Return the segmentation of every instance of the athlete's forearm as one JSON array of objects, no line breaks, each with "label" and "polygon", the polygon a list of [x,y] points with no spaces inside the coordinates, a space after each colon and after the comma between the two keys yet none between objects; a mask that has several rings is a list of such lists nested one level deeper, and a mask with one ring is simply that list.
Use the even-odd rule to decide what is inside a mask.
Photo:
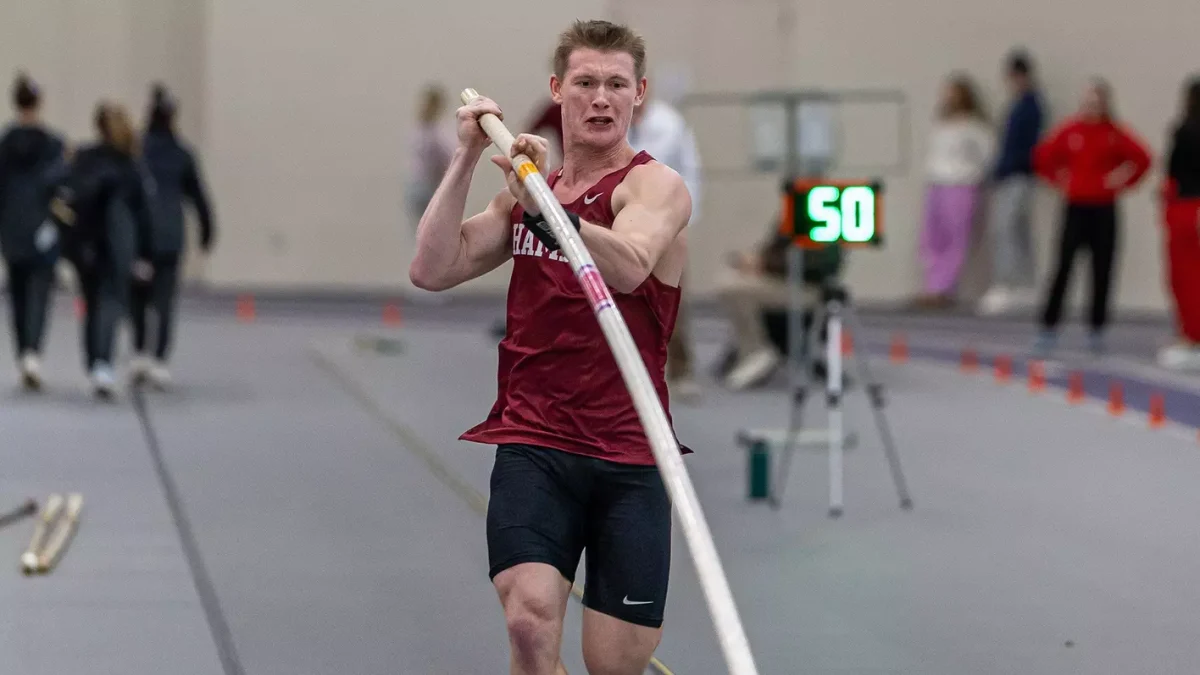
[{"label": "athlete's forearm", "polygon": [[598,270],[607,284],[622,293],[630,293],[637,289],[649,276],[653,271],[654,263],[649,252],[637,242],[631,240],[629,236],[598,225],[582,222],[580,232],[581,239],[594,260]]},{"label": "athlete's forearm", "polygon": [[412,267],[415,273],[433,283],[451,273],[458,261],[464,257],[466,243],[463,233],[464,211],[473,173],[482,151],[474,151],[457,148],[439,186],[436,190],[418,224],[416,238],[416,249]]}]

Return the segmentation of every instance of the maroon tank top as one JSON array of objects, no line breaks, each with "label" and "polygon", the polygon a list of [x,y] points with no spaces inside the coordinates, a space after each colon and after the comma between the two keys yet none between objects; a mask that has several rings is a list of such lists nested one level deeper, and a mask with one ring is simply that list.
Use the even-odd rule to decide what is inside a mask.
[{"label": "maroon tank top", "polygon": [[[461,440],[491,444],[524,443],[628,464],[652,465],[656,462],[630,395],[591,306],[565,255],[548,251],[522,224],[523,210],[518,203],[511,212],[513,266],[508,295],[506,335],[498,347],[498,395],[488,418],[463,434]],[[630,294],[608,289],[631,334],[670,421],[669,400],[665,377],[668,342],[674,329],[681,291],[651,275]],[[633,168],[654,160],[648,153],[640,152],[624,167],[608,174],[564,208],[590,223],[611,228],[614,218],[610,195]],[[552,188],[561,176],[561,169],[551,174],[547,182]]]}]

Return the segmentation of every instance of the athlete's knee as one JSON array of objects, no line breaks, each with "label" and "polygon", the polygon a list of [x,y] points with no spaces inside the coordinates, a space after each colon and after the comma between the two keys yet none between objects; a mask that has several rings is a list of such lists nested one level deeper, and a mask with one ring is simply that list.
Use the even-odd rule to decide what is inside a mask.
[{"label": "athlete's knee", "polygon": [[506,612],[506,619],[513,659],[528,673],[543,672],[537,669],[548,664],[552,666],[557,663],[558,657],[555,646],[555,623],[553,619],[525,605],[520,605]]},{"label": "athlete's knee", "polygon": [[604,646],[586,645],[583,651],[584,662],[589,675],[642,675],[648,667],[653,655],[654,647],[647,645],[639,645],[630,649],[615,648],[611,645]]},{"label": "athlete's knee", "polygon": [[514,660],[529,672],[541,672],[538,668],[546,666],[553,668],[558,660],[558,641],[561,619],[557,614],[554,599],[542,596],[518,585],[510,589],[504,603],[505,618]]}]

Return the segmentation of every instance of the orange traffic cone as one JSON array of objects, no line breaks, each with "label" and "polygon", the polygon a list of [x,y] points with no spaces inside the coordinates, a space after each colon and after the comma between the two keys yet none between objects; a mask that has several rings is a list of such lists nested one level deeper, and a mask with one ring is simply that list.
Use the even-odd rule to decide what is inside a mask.
[{"label": "orange traffic cone", "polygon": [[995,360],[995,377],[998,383],[1006,383],[1011,380],[1012,370],[1012,358],[1006,355],[998,355]]},{"label": "orange traffic cone", "polygon": [[388,325],[399,326],[402,321],[401,311],[399,305],[395,303],[388,303],[383,307],[382,318],[384,324]]},{"label": "orange traffic cone", "polygon": [[1163,393],[1155,393],[1151,395],[1149,410],[1149,426],[1154,429],[1163,427],[1166,421],[1165,412],[1165,402]]},{"label": "orange traffic cone", "polygon": [[1118,381],[1113,381],[1110,386],[1108,410],[1111,415],[1116,416],[1123,414],[1125,408],[1122,384]]},{"label": "orange traffic cone", "polygon": [[1040,360],[1030,361],[1028,368],[1028,383],[1029,391],[1033,393],[1040,393],[1044,391],[1046,387],[1046,380],[1044,363]]},{"label": "orange traffic cone", "polygon": [[254,298],[250,295],[241,295],[237,302],[237,316],[240,321],[247,322],[253,321],[256,317],[256,311]]},{"label": "orange traffic cone", "polygon": [[974,350],[968,349],[964,349],[962,353],[960,368],[963,372],[975,372],[978,366],[978,357]]},{"label": "orange traffic cone", "polygon": [[904,334],[896,332],[893,336],[890,352],[890,358],[893,363],[905,363],[908,359],[908,350]]},{"label": "orange traffic cone", "polygon": [[1069,376],[1069,384],[1067,394],[1067,399],[1069,403],[1076,404],[1082,403],[1085,398],[1084,382],[1082,373],[1074,372]]}]

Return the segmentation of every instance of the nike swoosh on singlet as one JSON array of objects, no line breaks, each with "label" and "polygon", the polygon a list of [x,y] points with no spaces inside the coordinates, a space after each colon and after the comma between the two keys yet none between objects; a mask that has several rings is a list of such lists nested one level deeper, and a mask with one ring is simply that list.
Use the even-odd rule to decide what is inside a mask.
[{"label": "nike swoosh on singlet", "polygon": [[584,204],[591,204],[599,198],[603,193],[599,193],[591,196],[584,196],[583,200]]},{"label": "nike swoosh on singlet", "polygon": [[623,597],[623,604],[628,605],[641,605],[652,604],[654,601],[633,601],[629,600],[628,596]]}]

